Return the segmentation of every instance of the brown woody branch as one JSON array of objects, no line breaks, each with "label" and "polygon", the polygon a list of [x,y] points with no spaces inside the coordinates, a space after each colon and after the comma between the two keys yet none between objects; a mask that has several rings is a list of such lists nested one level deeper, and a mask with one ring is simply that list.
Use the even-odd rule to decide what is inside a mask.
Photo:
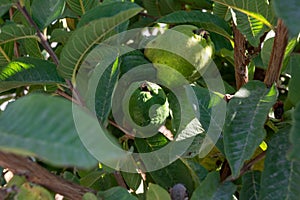
[{"label": "brown woody branch", "polygon": [[75,200],[81,200],[84,194],[88,192],[96,192],[88,188],[83,187],[74,183],[67,181],[62,178],[51,173],[36,163],[25,157],[18,155],[10,153],[0,151],[0,167],[7,168],[15,174],[17,175],[24,176],[28,181],[42,186],[56,193],[63,195],[65,198]]},{"label": "brown woody branch", "polygon": [[247,66],[249,63],[250,62],[247,56],[246,55],[246,39],[242,33],[240,33],[240,32],[234,24],[233,23],[234,42],[234,60],[235,72],[236,84],[237,90],[242,87],[242,86],[248,82],[248,70]]},{"label": "brown woody branch", "polygon": [[288,42],[288,31],[282,20],[283,19],[278,19],[276,31],[275,33],[276,33],[272,50],[271,55],[269,62],[268,67],[264,81],[264,83],[268,86],[266,87],[271,87],[275,81],[276,83],[278,79],[281,71],[284,55],[285,50]]}]

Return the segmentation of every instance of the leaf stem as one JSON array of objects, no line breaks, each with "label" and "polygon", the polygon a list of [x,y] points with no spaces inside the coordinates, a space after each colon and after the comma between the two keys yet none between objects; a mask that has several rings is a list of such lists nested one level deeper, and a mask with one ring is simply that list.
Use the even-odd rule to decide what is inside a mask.
[{"label": "leaf stem", "polygon": [[48,42],[46,38],[40,30],[37,25],[29,14],[25,7],[22,7],[20,3],[21,2],[17,2],[16,5],[18,9],[23,15],[29,23],[30,25],[34,27],[37,33],[37,35],[40,39],[40,42],[45,49],[49,54],[51,58],[52,58],[54,63],[58,66],[59,62],[59,60],[57,56],[52,49]]}]

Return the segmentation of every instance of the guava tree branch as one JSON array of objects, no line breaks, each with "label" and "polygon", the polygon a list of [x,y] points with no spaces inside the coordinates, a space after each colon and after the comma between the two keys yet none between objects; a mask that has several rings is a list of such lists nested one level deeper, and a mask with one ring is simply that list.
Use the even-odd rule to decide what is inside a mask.
[{"label": "guava tree branch", "polygon": [[249,60],[246,55],[246,39],[243,34],[239,31],[235,25],[233,23],[234,42],[234,60],[235,72],[236,84],[237,90],[242,87],[242,86],[248,82],[248,70],[247,65],[249,64]]},{"label": "guava tree branch", "polygon": [[29,23],[30,25],[34,27],[37,33],[37,35],[40,39],[40,42],[45,49],[49,54],[50,56],[53,60],[56,65],[60,64],[59,63],[59,60],[57,56],[54,51],[53,51],[46,38],[43,34],[39,29],[37,25],[31,17],[25,7],[21,6],[20,2],[17,2],[16,4],[17,8],[23,15]]},{"label": "guava tree branch", "polygon": [[67,181],[62,178],[51,173],[36,163],[25,157],[11,153],[3,152],[0,151],[0,167],[7,168],[15,174],[17,175],[24,176],[28,181],[42,186],[54,192],[62,195],[68,199],[81,200],[84,194],[88,192],[96,192],[88,188],[83,187],[74,183]]},{"label": "guava tree branch", "polygon": [[[37,25],[29,14],[25,7],[23,7],[19,2],[16,3],[17,8],[23,15],[31,26],[33,26],[37,33],[37,35],[40,39],[40,42],[45,49],[49,54],[51,58],[52,58],[54,63],[55,63],[57,67],[59,63],[59,60],[57,56],[51,47],[43,33],[40,30]],[[84,105],[84,103],[80,96],[78,91],[73,86],[73,85],[70,80],[66,80],[66,82],[69,87],[72,91],[75,96],[74,98],[81,104],[79,105]]]},{"label": "guava tree branch", "polygon": [[270,59],[269,62],[268,67],[264,81],[264,83],[268,86],[266,87],[271,87],[278,79],[281,71],[284,55],[285,50],[288,42],[288,30],[281,19],[278,19],[277,26],[275,33],[275,37],[273,46]]}]

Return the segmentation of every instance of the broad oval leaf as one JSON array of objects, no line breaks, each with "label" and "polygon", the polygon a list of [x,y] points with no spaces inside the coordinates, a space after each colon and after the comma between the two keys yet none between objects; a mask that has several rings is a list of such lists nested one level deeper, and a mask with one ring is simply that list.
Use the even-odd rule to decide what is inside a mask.
[{"label": "broad oval leaf", "polygon": [[85,13],[82,17],[77,25],[77,28],[79,28],[95,20],[102,18],[109,17],[113,17],[113,16],[118,14],[119,13],[136,7],[136,4],[134,4],[130,2],[113,2],[115,3],[111,3],[101,4]]},{"label": "broad oval leaf", "polygon": [[277,14],[280,18],[282,18],[289,30],[291,35],[293,36],[297,36],[299,34],[300,30],[300,24],[299,20],[294,20],[300,18],[300,14],[299,10],[300,6],[300,1],[296,0],[283,1],[281,0],[275,0],[271,2],[273,2],[275,10]]},{"label": "broad oval leaf", "polygon": [[32,38],[34,38],[38,40],[38,38],[35,34],[35,30],[33,28],[22,26],[24,25],[11,24],[7,24],[9,25],[5,25],[2,27],[0,27],[0,45],[4,44],[5,43],[21,39]]},{"label": "broad oval leaf", "polygon": [[300,101],[300,95],[299,91],[300,87],[300,67],[299,69],[300,61],[300,56],[299,54],[295,54],[290,57],[289,66],[291,70],[291,74],[292,76],[289,82],[288,89],[289,87],[288,99],[294,106],[298,104]]},{"label": "broad oval leaf", "polygon": [[291,161],[287,160],[286,155],[290,146],[289,137],[290,127],[285,127],[277,132],[273,138],[269,141],[265,162],[265,167],[262,173],[261,181],[260,200],[273,200],[275,196],[277,200],[278,199],[289,199],[294,200],[299,199],[300,193],[299,187],[300,183],[300,162],[293,160]]},{"label": "broad oval leaf", "polygon": [[[94,167],[97,162],[85,148],[82,143],[77,133],[73,118],[72,112],[75,108],[73,107],[71,102],[61,98],[48,96],[41,94],[32,94],[19,99],[9,105],[6,109],[0,116],[0,149],[26,155],[33,155],[46,162],[56,166],[76,166],[82,168],[87,168]],[[76,107],[81,114],[85,116],[86,121],[91,120],[91,117],[78,107]]]},{"label": "broad oval leaf", "polygon": [[220,176],[218,172],[210,172],[204,180],[196,189],[193,193],[191,199],[192,200],[218,200],[222,199],[227,200],[232,199],[233,194],[236,190],[236,186],[231,182],[226,182],[220,183]]},{"label": "broad oval leaf", "polygon": [[34,58],[26,57],[22,57],[24,58],[19,58],[14,61],[10,62],[7,66],[0,68],[0,92],[2,92],[14,88],[22,86],[38,85],[53,84],[57,83],[61,84],[65,82],[57,73],[56,69],[56,65],[48,61]]},{"label": "broad oval leaf", "polygon": [[260,37],[269,29],[262,22],[251,16],[250,16],[238,11],[235,12],[236,16],[236,19],[237,27],[240,31],[241,33],[245,35],[247,39],[252,46],[256,47],[260,45]]},{"label": "broad oval leaf", "polygon": [[0,4],[0,17],[2,17],[9,9],[12,5],[12,4],[11,0],[2,0]]},{"label": "broad oval leaf", "polygon": [[71,10],[75,12],[76,14],[81,16],[82,15],[87,11],[91,9],[99,3],[97,0],[66,0],[66,2],[71,9]]},{"label": "broad oval leaf", "polygon": [[167,23],[176,23],[174,24],[190,23],[205,29],[212,32],[215,32],[223,36],[229,40],[232,40],[231,35],[230,37],[231,30],[226,21],[219,17],[215,15],[209,14],[211,13],[206,13],[198,11],[192,11],[188,12],[184,11],[178,11],[170,14],[164,17],[159,19],[158,22]]},{"label": "broad oval leaf", "polygon": [[115,199],[122,200],[137,200],[137,198],[128,192],[125,188],[119,187],[113,187],[108,190],[104,191],[102,191],[98,192],[97,195],[98,199],[113,200],[117,200]]},{"label": "broad oval leaf", "polygon": [[212,0],[215,2],[231,8],[235,10],[239,11],[256,19],[272,29],[273,29],[273,25],[272,24],[274,21],[275,17],[272,8],[272,6],[265,1],[257,0],[242,0],[244,1],[238,0]]},{"label": "broad oval leaf", "polygon": [[146,195],[146,199],[161,200],[171,200],[169,193],[164,189],[158,185],[150,183],[149,186],[149,188]]},{"label": "broad oval leaf", "polygon": [[288,155],[290,159],[294,159],[300,161],[300,153],[299,155],[300,149],[300,134],[299,130],[300,126],[300,104],[298,103],[295,110],[294,109],[293,116],[293,121],[294,123],[291,129],[290,136],[290,140],[292,144],[292,148],[290,150],[289,155]]},{"label": "broad oval leaf", "polygon": [[72,79],[74,83],[76,73],[83,59],[86,55],[92,48],[96,44],[105,38],[105,36],[109,33],[116,27],[135,15],[143,9],[135,4],[131,4],[134,5],[129,9],[121,12],[111,17],[104,18],[92,21],[92,22],[80,28],[73,32],[72,36],[71,36],[66,44],[63,49],[60,56],[61,58],[60,63],[58,69],[59,73],[66,79]]},{"label": "broad oval leaf", "polygon": [[269,89],[260,81],[251,81],[241,88],[233,97],[228,104],[227,115],[224,130],[224,145],[226,157],[228,160],[232,173],[232,177],[238,177],[241,169],[245,161],[250,159],[256,149],[264,139],[266,134],[263,126],[267,117],[267,115],[270,109],[275,102],[277,97],[277,91],[274,86]]},{"label": "broad oval leaf", "polygon": [[261,172],[259,171],[249,171],[251,172],[247,172],[242,178],[242,188],[240,194],[240,200],[258,200],[259,196],[260,184]]},{"label": "broad oval leaf", "polygon": [[62,14],[65,5],[65,1],[63,0],[33,0],[31,7],[32,15],[33,20],[34,20],[40,29],[42,29],[46,27],[55,20]]}]

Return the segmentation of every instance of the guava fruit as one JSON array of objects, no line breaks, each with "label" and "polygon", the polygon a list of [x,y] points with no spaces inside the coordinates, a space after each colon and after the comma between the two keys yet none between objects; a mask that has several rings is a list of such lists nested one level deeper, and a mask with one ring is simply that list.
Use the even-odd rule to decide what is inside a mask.
[{"label": "guava fruit", "polygon": [[144,53],[147,58],[153,63],[156,68],[158,68],[162,65],[166,65],[176,70],[184,76],[189,82],[193,82],[201,77],[200,73],[204,73],[205,69],[209,65],[212,60],[212,57],[214,53],[214,45],[209,36],[208,32],[195,26],[191,25],[179,25],[167,30],[161,35],[160,35],[146,45]]},{"label": "guava fruit", "polygon": [[150,124],[157,126],[162,125],[165,121],[169,114],[169,104],[166,95],[163,90],[160,86],[151,82],[145,81],[141,83],[140,87],[135,90],[132,94],[129,100],[129,112],[130,116],[135,123],[139,126],[146,126]]}]

